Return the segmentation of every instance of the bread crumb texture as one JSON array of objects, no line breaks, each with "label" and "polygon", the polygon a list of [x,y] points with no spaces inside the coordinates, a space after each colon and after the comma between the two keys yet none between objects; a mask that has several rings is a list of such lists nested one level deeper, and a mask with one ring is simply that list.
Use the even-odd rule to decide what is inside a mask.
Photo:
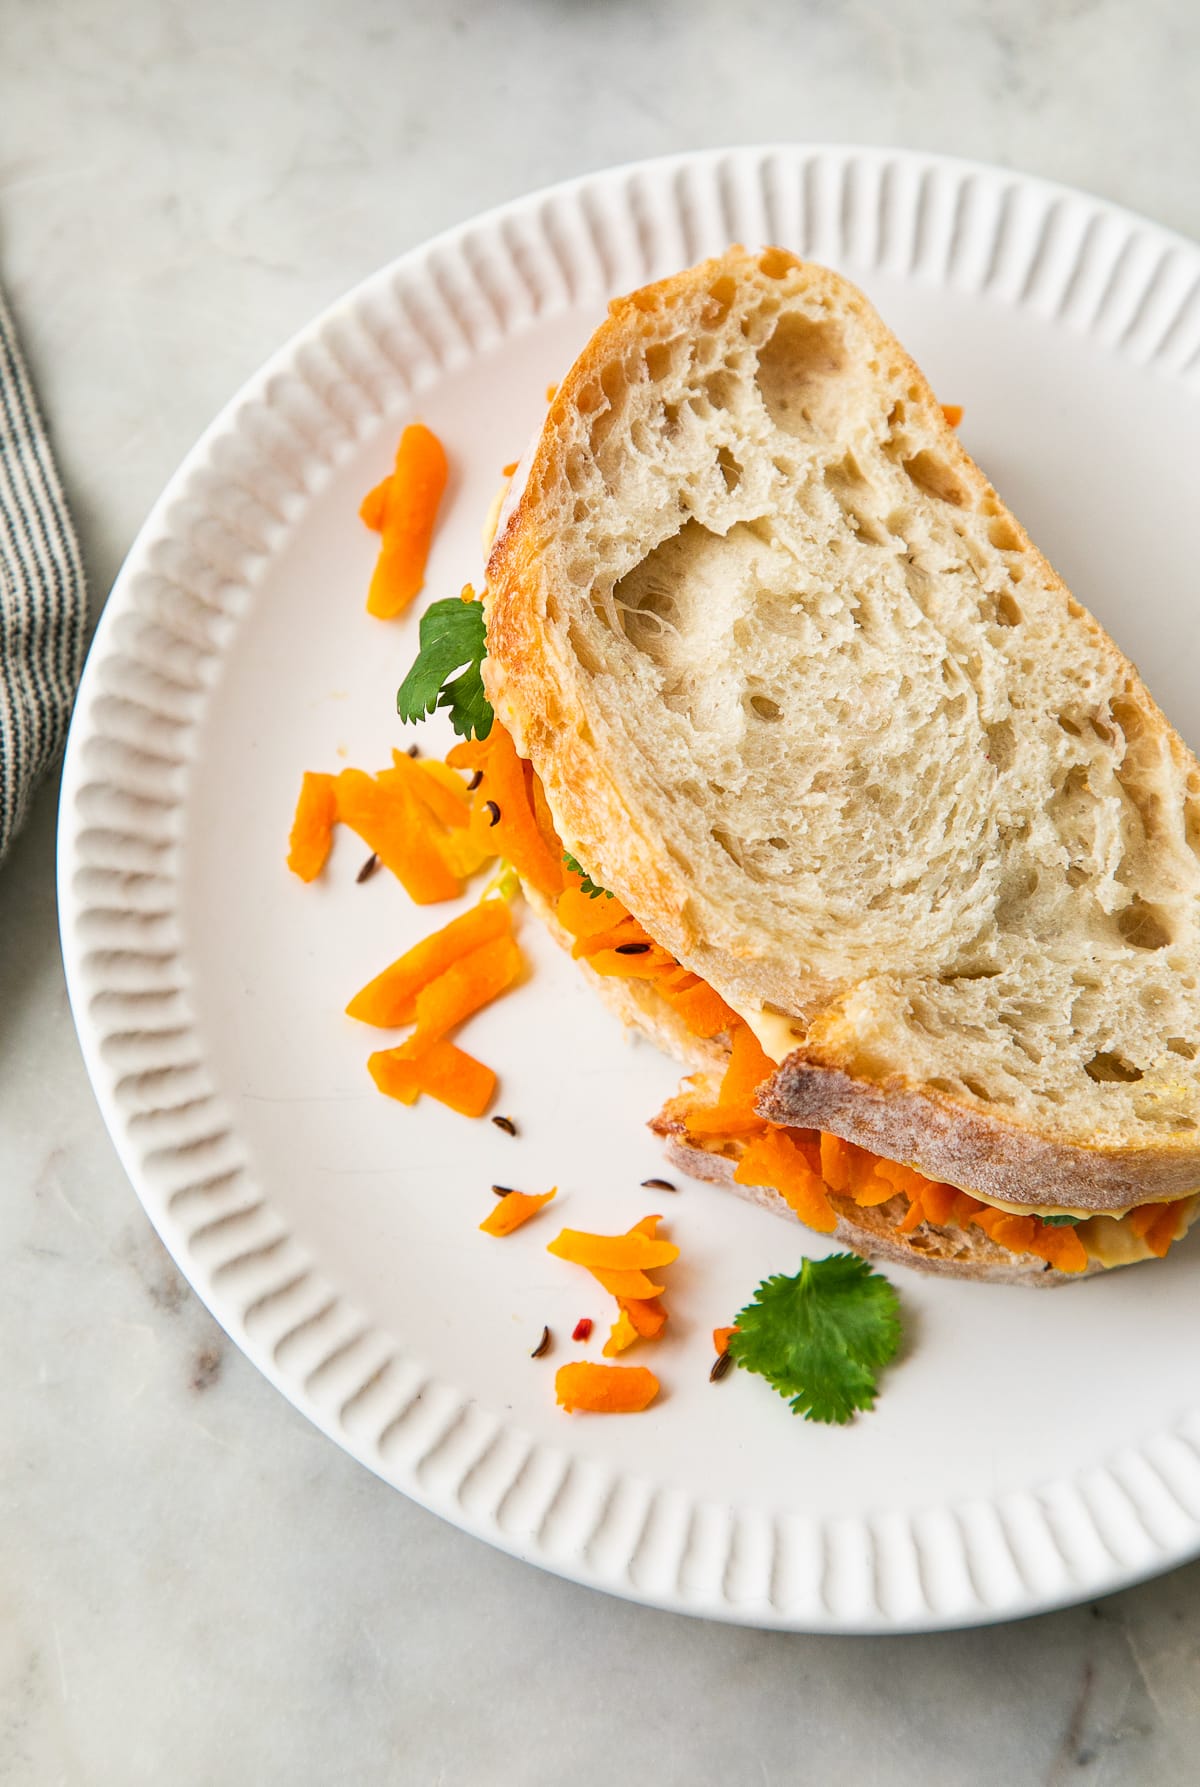
[{"label": "bread crumb texture", "polygon": [[1062,1142],[1196,1154],[1200,1031],[1197,914],[1200,771],[1126,660],[1061,582],[957,441],[927,383],[857,290],[832,273],[772,249],[757,257],[739,251],[620,301],[556,395],[526,488],[489,565],[489,694],[541,776],[563,840],[663,943],[735,1005],[794,1016],[803,1059],[881,1085],[903,1083]]}]

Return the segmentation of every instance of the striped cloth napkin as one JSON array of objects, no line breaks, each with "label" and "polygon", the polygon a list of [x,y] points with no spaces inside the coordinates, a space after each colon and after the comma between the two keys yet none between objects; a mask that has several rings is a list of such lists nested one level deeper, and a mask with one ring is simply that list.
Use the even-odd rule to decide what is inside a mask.
[{"label": "striped cloth napkin", "polygon": [[24,817],[36,782],[61,750],[81,666],[86,622],[86,587],[79,551],[45,433],[7,309],[0,294],[0,859]]}]

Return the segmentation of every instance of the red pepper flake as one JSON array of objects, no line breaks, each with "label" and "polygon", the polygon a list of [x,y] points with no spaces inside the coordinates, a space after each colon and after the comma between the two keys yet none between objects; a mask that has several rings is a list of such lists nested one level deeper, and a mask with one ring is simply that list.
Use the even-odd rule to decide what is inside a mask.
[{"label": "red pepper flake", "polygon": [[572,1341],[585,1341],[590,1338],[593,1327],[593,1319],[584,1317],[578,1321],[572,1333]]}]

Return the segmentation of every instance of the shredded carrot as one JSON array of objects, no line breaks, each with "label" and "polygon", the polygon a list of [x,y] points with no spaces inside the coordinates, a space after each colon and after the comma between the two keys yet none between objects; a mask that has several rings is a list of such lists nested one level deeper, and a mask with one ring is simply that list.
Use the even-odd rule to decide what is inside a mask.
[{"label": "shredded carrot", "polygon": [[953,430],[959,426],[963,418],[964,412],[962,406],[955,404],[943,404],[941,407],[945,421]]},{"label": "shredded carrot", "polygon": [[718,1355],[723,1355],[727,1350],[731,1336],[737,1331],[736,1325],[717,1328],[713,1330],[713,1344]]},{"label": "shredded carrot", "polygon": [[684,985],[678,989],[663,985],[658,988],[664,998],[678,1013],[690,1031],[701,1038],[712,1038],[725,1031],[732,1033],[737,1027],[737,1016],[716,991],[700,978],[689,974]]},{"label": "shredded carrot", "polygon": [[754,1106],[754,1095],[765,1079],[774,1072],[774,1065],[765,1054],[750,1026],[743,1022],[734,1029],[729,1063],[722,1080],[717,1105],[690,1112],[688,1119],[688,1133],[698,1136],[737,1136],[761,1131],[765,1124]]},{"label": "shredded carrot", "polygon": [[511,935],[511,911],[503,900],[487,899],[414,946],[355,994],[346,1009],[349,1016],[376,1027],[391,1028],[414,1021],[416,1015],[416,994],[455,962],[498,937]]},{"label": "shredded carrot", "polygon": [[460,1114],[476,1118],[484,1113],[495,1091],[497,1076],[492,1070],[446,1040],[438,1040],[416,1058],[405,1057],[400,1049],[378,1050],[368,1058],[368,1069],[380,1092],[411,1105],[419,1093],[426,1093]]},{"label": "shredded carrot", "polygon": [[470,801],[466,786],[459,773],[436,761],[418,761],[397,750],[393,750],[393,768],[381,773],[378,779],[385,786],[396,784],[407,787],[438,821],[449,829],[463,829],[470,823]]},{"label": "shredded carrot", "polygon": [[[602,896],[592,897],[582,892],[578,879],[573,877],[563,889],[556,902],[555,911],[559,923],[576,941],[572,953],[578,956],[579,944],[594,936],[600,937],[612,931],[620,921],[629,916],[619,902]],[[615,907],[619,918],[614,921],[613,912]]]},{"label": "shredded carrot", "polygon": [[619,1301],[642,1302],[652,1302],[662,1295],[665,1288],[663,1284],[656,1284],[642,1270],[621,1270],[597,1267],[588,1268],[598,1283]]},{"label": "shredded carrot", "polygon": [[596,1268],[619,1272],[633,1272],[662,1267],[679,1258],[679,1248],[669,1242],[657,1240],[636,1228],[624,1235],[608,1236],[565,1228],[548,1246],[548,1251],[557,1257],[590,1270]]},{"label": "shredded carrot", "polygon": [[446,485],[448,469],[445,452],[436,435],[419,423],[403,429],[392,474],[366,496],[359,512],[366,525],[381,534],[381,547],[367,597],[367,612],[379,618],[393,618],[402,613],[423,587],[425,569],[439,506]]},{"label": "shredded carrot", "polygon": [[656,1339],[667,1322],[667,1313],[659,1298],[639,1299],[624,1298],[618,1299],[621,1308],[640,1337],[649,1340]]},{"label": "shredded carrot", "polygon": [[836,1217],[826,1194],[826,1185],[807,1163],[802,1153],[784,1129],[768,1127],[763,1134],[750,1139],[734,1174],[737,1183],[754,1186],[768,1186],[778,1191],[803,1222],[820,1232],[831,1233],[836,1226]]},{"label": "shredded carrot", "polygon": [[659,1382],[652,1372],[643,1367],[604,1366],[586,1361],[573,1361],[559,1368],[555,1382],[557,1402],[567,1412],[581,1411],[603,1413],[639,1412],[649,1406],[658,1394]]},{"label": "shredded carrot", "polygon": [[482,1231],[496,1237],[503,1237],[509,1235],[531,1218],[546,1204],[555,1197],[557,1187],[544,1194],[528,1194],[515,1190],[509,1192],[498,1201],[487,1217],[479,1226]]},{"label": "shredded carrot", "polygon": [[328,857],[332,845],[333,827],[337,817],[337,805],[334,776],[319,772],[305,772],[290,834],[287,864],[290,870],[307,883],[318,877]]},{"label": "shredded carrot", "polygon": [[1042,1258],[1058,1270],[1071,1273],[1085,1271],[1088,1264],[1087,1251],[1073,1227],[1059,1227],[1038,1222],[1037,1229],[1041,1232],[1035,1234],[1029,1245],[1029,1251]]},{"label": "shredded carrot", "polygon": [[463,741],[452,749],[445,760],[452,767],[482,771],[482,781],[473,794],[472,831],[481,842],[487,842],[512,865],[521,879],[529,882],[548,899],[556,899],[563,886],[563,866],[544,840],[536,822],[524,765],[505,729],[495,721],[486,740]]},{"label": "shredded carrot", "polygon": [[345,769],[336,777],[337,817],[355,831],[397,877],[416,904],[427,904],[453,898],[460,892],[460,884],[435,847],[410,790],[393,782],[390,786],[358,769]]},{"label": "shredded carrot", "polygon": [[602,1349],[604,1357],[616,1357],[639,1339],[639,1332],[628,1312],[626,1305],[620,1303],[618,1316]]},{"label": "shredded carrot", "polygon": [[599,950],[587,956],[588,966],[600,976],[617,976],[629,979],[652,981],[659,978],[663,968],[674,966],[674,958],[655,945],[643,946],[643,953],[622,953],[616,948]]},{"label": "shredded carrot", "polygon": [[416,1030],[402,1047],[407,1056],[414,1057],[422,1053],[427,1047],[499,995],[516,979],[521,967],[521,954],[511,936],[496,937],[453,962],[440,974],[417,991],[415,1000]]},{"label": "shredded carrot", "polygon": [[510,478],[516,473],[518,462],[514,461],[508,463],[502,467],[502,476],[506,478]]}]

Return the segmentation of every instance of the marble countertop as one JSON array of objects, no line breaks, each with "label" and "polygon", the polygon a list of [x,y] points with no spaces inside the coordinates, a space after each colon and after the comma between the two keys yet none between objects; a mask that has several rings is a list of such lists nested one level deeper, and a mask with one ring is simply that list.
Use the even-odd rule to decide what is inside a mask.
[{"label": "marble countertop", "polygon": [[[891,1640],[831,1640],[724,1628],[622,1604],[538,1573],[460,1534],[383,1486],[305,1423],[228,1343],[181,1279],[146,1222],[102,1128],[78,1055],[59,960],[53,900],[54,787],[47,787],[0,878],[0,1348],[0,1779],[11,1787],[65,1783],[456,1783],[753,1782],[1152,1784],[1193,1782],[1200,1731],[1200,1564],[1094,1605],[991,1631]],[[439,8],[366,0],[185,4],[180,0],[0,0],[0,267],[51,422],[99,606],[148,506],[204,424],[270,350],[346,286],[429,233],[522,190],[605,163],[696,145],[793,138],[897,142],[1002,162],[1094,189],[1200,236],[1195,120],[1200,109],[1200,14],[1180,0],[964,0],[818,5],[815,0],[507,0],[453,0]]]}]

